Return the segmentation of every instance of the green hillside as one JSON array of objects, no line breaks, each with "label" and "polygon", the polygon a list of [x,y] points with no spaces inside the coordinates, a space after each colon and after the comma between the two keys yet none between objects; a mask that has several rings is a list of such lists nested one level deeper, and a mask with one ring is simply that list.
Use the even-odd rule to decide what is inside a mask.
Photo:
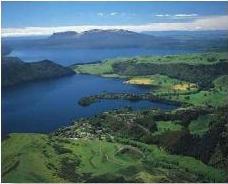
[{"label": "green hillside", "polygon": [[130,182],[150,183],[155,182],[228,182],[228,176],[228,73],[228,58],[226,53],[204,53],[198,54],[171,56],[123,58],[110,59],[101,63],[78,65],[71,66],[75,72],[112,77],[122,78],[124,84],[142,86],[148,89],[148,93],[120,93],[104,92],[90,96],[81,98],[78,103],[86,108],[91,104],[98,103],[103,100],[116,100],[120,99],[134,101],[144,100],[175,105],[176,109],[167,111],[156,109],[139,110],[135,111],[128,107],[100,113],[92,117],[75,120],[68,126],[60,128],[49,134],[31,134],[25,133],[11,134],[2,141],[2,182],[55,182],[59,183],[68,182],[109,182],[113,183]]},{"label": "green hillside", "polygon": [[[12,134],[3,142],[2,157],[3,161],[2,166],[2,182],[66,182],[128,182],[195,182],[199,181],[204,182],[223,182],[225,175],[223,171],[207,166],[201,162],[189,157],[170,155],[156,147],[143,144],[136,147],[134,142],[127,144],[123,144],[116,142],[108,142],[104,140],[70,139],[49,136],[40,134]],[[146,152],[141,149],[146,149]]]},{"label": "green hillside", "polygon": [[107,60],[101,63],[94,64],[76,65],[72,68],[78,73],[83,73],[101,75],[104,77],[110,77],[125,78],[125,85],[139,85],[151,88],[151,93],[159,97],[159,98],[187,103],[190,105],[194,105],[198,106],[205,105],[220,107],[226,105],[228,101],[227,97],[228,95],[227,77],[228,73],[228,54],[224,52],[210,52],[212,53],[191,54],[185,55],[163,56],[143,56],[131,58],[119,58]]}]

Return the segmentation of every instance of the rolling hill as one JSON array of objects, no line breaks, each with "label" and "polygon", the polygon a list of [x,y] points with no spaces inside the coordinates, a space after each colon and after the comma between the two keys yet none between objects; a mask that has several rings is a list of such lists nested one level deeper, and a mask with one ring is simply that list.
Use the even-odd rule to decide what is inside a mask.
[{"label": "rolling hill", "polygon": [[45,60],[33,63],[26,63],[19,59],[20,58],[12,57],[2,57],[2,87],[6,87],[13,86],[18,84],[22,84],[28,82],[42,80],[56,78],[69,75],[73,75],[74,71],[69,68],[56,64],[54,62],[47,60]]}]

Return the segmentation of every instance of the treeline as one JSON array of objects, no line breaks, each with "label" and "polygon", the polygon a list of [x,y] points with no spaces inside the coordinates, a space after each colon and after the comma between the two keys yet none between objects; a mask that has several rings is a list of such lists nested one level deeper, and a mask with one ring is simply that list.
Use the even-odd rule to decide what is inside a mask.
[{"label": "treeline", "polygon": [[172,114],[174,115],[169,114],[164,116],[160,115],[158,116],[154,116],[155,119],[159,118],[168,120],[179,119],[181,124],[186,127],[179,131],[168,131],[162,135],[152,136],[148,136],[145,138],[145,142],[151,144],[156,144],[162,146],[170,152],[174,154],[179,154],[194,157],[202,161],[207,164],[213,165],[213,166],[218,168],[222,168],[228,171],[228,107],[223,107],[216,110],[209,112],[215,114],[216,118],[210,123],[208,132],[201,137],[196,135],[191,134],[188,129],[188,125],[190,121],[197,118],[197,117],[208,112],[200,110],[199,113],[193,111],[189,111],[178,113]]},{"label": "treeline", "polygon": [[88,106],[94,103],[98,102],[102,100],[123,100],[136,101],[145,100],[155,102],[165,103],[171,105],[177,106],[186,105],[186,106],[189,104],[182,102],[176,101],[167,99],[154,95],[151,93],[143,93],[139,94],[133,93],[102,93],[100,94],[94,95],[86,97],[82,97],[79,101],[79,105],[84,106]]},{"label": "treeline", "polygon": [[181,63],[161,64],[149,63],[145,63],[125,62],[115,63],[112,65],[114,73],[125,76],[137,76],[152,75],[157,74],[166,75],[170,77],[179,79],[194,83],[195,83],[202,88],[208,88],[213,86],[212,81],[218,77],[222,75],[228,74],[228,62],[223,60],[221,60],[217,63],[213,64],[201,64],[197,65]]}]

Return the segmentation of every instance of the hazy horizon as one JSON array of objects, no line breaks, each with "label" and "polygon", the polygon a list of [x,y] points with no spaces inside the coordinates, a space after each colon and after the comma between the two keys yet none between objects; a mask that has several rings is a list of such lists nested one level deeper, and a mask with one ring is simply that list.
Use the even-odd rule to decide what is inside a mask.
[{"label": "hazy horizon", "polygon": [[93,29],[123,29],[136,32],[155,31],[203,31],[224,30],[228,30],[228,12],[226,11],[228,7],[228,2],[28,2],[2,2],[2,37],[19,36],[49,35],[55,32],[72,31],[81,32]]}]

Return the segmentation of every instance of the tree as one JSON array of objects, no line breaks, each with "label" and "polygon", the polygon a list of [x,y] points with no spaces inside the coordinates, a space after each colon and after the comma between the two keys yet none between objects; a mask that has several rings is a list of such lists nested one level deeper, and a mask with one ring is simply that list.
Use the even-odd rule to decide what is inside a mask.
[{"label": "tree", "polygon": [[184,98],[187,100],[191,99],[190,98],[190,96],[185,96]]}]

